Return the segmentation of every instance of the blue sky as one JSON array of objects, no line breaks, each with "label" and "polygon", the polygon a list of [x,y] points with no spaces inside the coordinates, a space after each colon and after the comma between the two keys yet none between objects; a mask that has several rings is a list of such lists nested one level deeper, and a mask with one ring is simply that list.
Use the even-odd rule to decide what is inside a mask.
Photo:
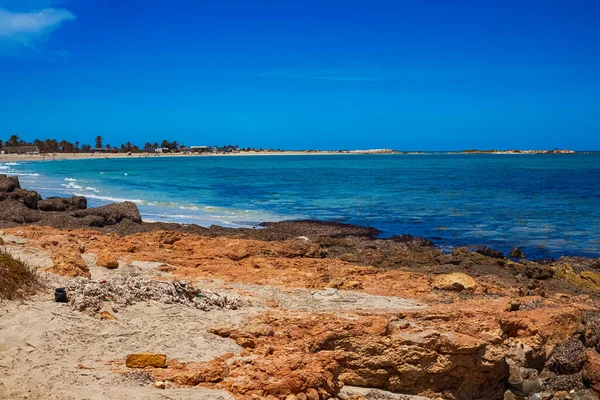
[{"label": "blue sky", "polygon": [[298,1],[70,0],[0,0],[0,139],[15,133],[26,139],[54,137],[90,144],[98,133],[114,145],[128,140],[141,144],[171,138],[190,145],[215,144],[284,148],[388,148],[418,150],[481,148],[565,148],[600,150],[600,2],[551,0],[503,1],[402,1]]}]

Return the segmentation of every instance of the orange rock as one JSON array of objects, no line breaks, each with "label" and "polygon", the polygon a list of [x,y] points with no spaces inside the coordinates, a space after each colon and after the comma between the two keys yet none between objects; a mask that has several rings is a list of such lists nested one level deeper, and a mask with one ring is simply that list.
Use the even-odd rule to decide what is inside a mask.
[{"label": "orange rock", "polygon": [[107,311],[102,311],[98,314],[100,314],[100,319],[103,320],[116,320],[116,317],[109,312]]},{"label": "orange rock", "polygon": [[152,353],[138,353],[126,355],[125,363],[126,367],[131,368],[147,368],[145,367],[163,368],[165,367],[166,359],[166,355],[162,354]]},{"label": "orange rock", "polygon": [[319,400],[320,398],[319,394],[317,390],[313,388],[311,388],[306,392],[307,398],[309,400]]},{"label": "orange rock", "polygon": [[463,273],[450,273],[452,274],[440,275],[434,280],[433,287],[437,289],[456,291],[469,290],[474,290],[476,286],[475,280],[469,276]]},{"label": "orange rock", "polygon": [[119,263],[116,257],[112,254],[107,251],[101,252],[98,256],[96,263],[99,266],[104,267],[110,269],[114,269],[119,267]]},{"label": "orange rock", "polygon": [[91,276],[89,269],[87,265],[78,251],[56,251],[51,257],[54,265],[45,269],[46,271],[60,275],[74,277],[85,277],[90,278]]},{"label": "orange rock", "polygon": [[224,355],[208,362],[192,362],[183,364],[173,360],[169,362],[168,368],[160,371],[156,371],[152,374],[158,379],[174,382],[180,385],[194,386],[203,383],[216,383],[221,381],[228,376],[230,371],[226,360],[230,355]]},{"label": "orange rock", "polygon": [[583,378],[588,384],[596,393],[600,394],[600,356],[595,350],[589,349],[585,351],[587,357],[587,361],[584,366],[583,371]]}]

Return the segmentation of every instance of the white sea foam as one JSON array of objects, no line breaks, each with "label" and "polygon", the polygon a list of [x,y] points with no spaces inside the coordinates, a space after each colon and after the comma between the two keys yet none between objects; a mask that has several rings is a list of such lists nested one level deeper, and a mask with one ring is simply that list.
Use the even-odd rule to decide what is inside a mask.
[{"label": "white sea foam", "polygon": [[73,181],[71,181],[67,184],[61,184],[61,186],[62,186],[69,189],[82,189],[83,187],[77,184]]},{"label": "white sea foam", "polygon": [[41,175],[37,173],[18,173],[17,171],[17,175],[22,176],[31,176],[36,177]]},{"label": "white sea foam", "polygon": [[144,201],[140,199],[133,199],[121,198],[109,196],[96,195],[87,193],[74,193],[75,195],[80,196],[84,196],[88,198],[91,198],[109,202],[119,202],[119,203],[127,201],[132,202],[137,204],[141,204],[145,202]]},{"label": "white sea foam", "polygon": [[93,187],[85,187],[86,190],[88,190],[98,193],[99,191],[99,190]]},{"label": "white sea foam", "polygon": [[1,165],[0,166],[0,170],[10,170],[11,168],[9,166]]},{"label": "white sea foam", "polygon": [[15,162],[7,162],[5,163],[3,164],[5,165],[14,166],[21,165]]},{"label": "white sea foam", "polygon": [[192,206],[194,205],[190,206],[180,206],[179,208],[183,210],[198,210],[200,209],[196,206]]},{"label": "white sea foam", "polygon": [[74,178],[64,178],[64,181],[75,182],[78,180]]}]

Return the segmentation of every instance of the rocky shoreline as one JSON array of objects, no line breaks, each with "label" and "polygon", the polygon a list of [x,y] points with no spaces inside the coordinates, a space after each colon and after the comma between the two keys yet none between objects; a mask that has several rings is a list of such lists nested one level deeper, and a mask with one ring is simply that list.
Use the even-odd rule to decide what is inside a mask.
[{"label": "rocky shoreline", "polygon": [[[7,339],[0,346],[0,371],[9,378],[0,384],[0,395],[18,398],[86,397],[90,385],[111,398],[131,398],[131,387],[141,387],[145,398],[216,398],[310,400],[335,398],[366,399],[426,398],[433,399],[599,399],[600,390],[600,259],[576,257],[531,261],[515,250],[508,256],[487,247],[457,248],[447,255],[425,239],[404,235],[380,240],[375,229],[342,224],[307,221],[267,223],[259,230],[143,222],[133,202],[88,209],[85,197],[43,199],[36,192],[21,189],[17,178],[0,175],[0,248],[28,262],[56,285],[71,288],[71,308],[58,311],[45,292],[25,306],[8,301],[0,312],[0,335]],[[164,366],[131,364],[132,354],[152,351],[159,354]],[[29,371],[44,371],[48,364],[60,369],[57,383]],[[55,314],[58,323],[34,332],[27,325],[48,320],[47,313]],[[161,293],[160,281],[173,281],[179,301]],[[205,301],[208,295],[217,306],[197,309],[188,305],[194,296]],[[106,352],[89,354],[87,343],[107,343]],[[55,340],[71,325],[72,341],[59,345]],[[84,293],[97,293],[91,314],[82,312],[92,300]],[[130,342],[116,342],[102,332],[109,332]],[[155,316],[167,312],[175,317],[163,321]],[[134,302],[122,301],[125,295],[140,297]],[[147,285],[157,294],[145,297]],[[188,283],[205,289],[191,291]],[[22,384],[23,376],[34,386]],[[237,304],[233,309],[218,304]],[[135,324],[134,337],[127,334]],[[218,299],[236,298],[230,303]]]}]

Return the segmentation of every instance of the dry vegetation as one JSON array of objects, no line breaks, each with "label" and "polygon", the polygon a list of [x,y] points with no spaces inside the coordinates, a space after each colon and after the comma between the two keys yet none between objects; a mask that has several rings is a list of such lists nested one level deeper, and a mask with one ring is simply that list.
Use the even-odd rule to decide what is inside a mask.
[{"label": "dry vegetation", "polygon": [[0,249],[0,300],[11,300],[22,299],[35,293],[43,286],[42,280],[36,271],[20,260],[15,259]]}]

